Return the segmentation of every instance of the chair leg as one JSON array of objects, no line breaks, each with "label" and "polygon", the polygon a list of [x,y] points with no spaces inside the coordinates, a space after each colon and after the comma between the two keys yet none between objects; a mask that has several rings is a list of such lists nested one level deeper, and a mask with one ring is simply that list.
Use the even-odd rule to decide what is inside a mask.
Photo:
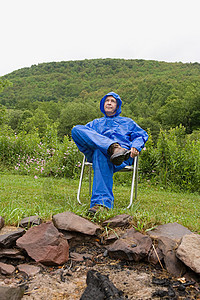
[{"label": "chair leg", "polygon": [[137,195],[138,183],[138,173],[139,161],[139,157],[137,157],[136,169],[136,173],[135,186],[135,199],[137,199]]},{"label": "chair leg", "polygon": [[81,172],[80,176],[79,185],[77,193],[77,199],[80,205],[81,204],[82,204],[80,200],[80,195],[82,183],[83,176],[85,164],[85,160],[86,160],[85,156],[84,156],[82,164]]},{"label": "chair leg", "polygon": [[89,167],[89,195],[91,196],[92,185],[91,180],[92,172],[91,168],[92,170],[91,164]]},{"label": "chair leg", "polygon": [[127,208],[130,208],[132,204],[133,200],[134,186],[136,173],[138,157],[137,156],[134,158],[133,173],[132,179],[131,190],[130,202],[129,205],[128,204]]}]

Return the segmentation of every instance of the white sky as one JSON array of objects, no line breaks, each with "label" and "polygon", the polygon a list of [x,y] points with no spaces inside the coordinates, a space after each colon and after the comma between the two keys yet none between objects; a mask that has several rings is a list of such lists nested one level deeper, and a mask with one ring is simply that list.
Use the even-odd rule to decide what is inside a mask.
[{"label": "white sky", "polygon": [[0,76],[7,74],[15,70],[35,64],[46,62],[101,58],[149,59],[170,62],[200,62],[200,0],[76,0],[1,0],[0,11]]}]

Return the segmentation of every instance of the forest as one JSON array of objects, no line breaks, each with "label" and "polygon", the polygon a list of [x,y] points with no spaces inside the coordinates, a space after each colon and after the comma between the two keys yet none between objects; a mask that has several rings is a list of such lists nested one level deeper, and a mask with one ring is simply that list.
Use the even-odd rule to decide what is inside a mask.
[{"label": "forest", "polygon": [[[106,59],[92,59],[90,60],[53,62],[34,65],[29,68],[22,68],[0,78],[0,121],[1,131],[0,144],[1,164],[15,164],[16,169],[17,156],[22,150],[22,141],[27,144],[22,153],[30,156],[27,149],[32,152],[35,146],[30,146],[30,140],[55,150],[64,145],[70,149],[74,148],[69,145],[71,129],[75,124],[85,124],[93,119],[102,116],[99,107],[100,99],[106,94],[111,91],[118,93],[122,99],[122,116],[130,117],[144,129],[148,131],[150,136],[147,149],[142,155],[141,165],[142,173],[151,178],[159,177],[161,182],[167,184],[172,182],[192,191],[198,191],[200,184],[199,166],[200,108],[200,63],[172,63],[144,60]],[[53,170],[49,167],[48,175],[55,175]],[[61,158],[60,167],[60,171],[65,166]],[[68,174],[73,175],[74,171],[69,172],[69,163],[68,165]],[[17,141],[21,141],[20,145],[16,146]],[[74,162],[76,169],[79,163]],[[153,174],[149,174],[149,170],[153,170]]]}]

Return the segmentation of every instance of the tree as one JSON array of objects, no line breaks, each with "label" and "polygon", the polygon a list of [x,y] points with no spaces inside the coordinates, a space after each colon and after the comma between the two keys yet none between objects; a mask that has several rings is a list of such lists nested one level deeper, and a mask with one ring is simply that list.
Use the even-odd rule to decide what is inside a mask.
[{"label": "tree", "polygon": [[38,131],[39,136],[42,137],[44,136],[48,126],[51,123],[47,115],[43,110],[37,109],[35,113],[32,117],[26,119],[22,124],[22,129],[26,131],[26,132],[30,132],[33,130],[37,129]]},{"label": "tree", "polygon": [[5,107],[0,104],[0,125],[1,127],[4,123],[5,125],[5,123],[7,119],[7,111]]},{"label": "tree", "polygon": [[96,108],[96,105],[92,104],[94,105],[83,103],[78,102],[76,103],[67,103],[65,108],[61,111],[60,122],[58,129],[58,133],[61,138],[65,135],[69,135],[71,134],[71,130],[74,125],[81,124],[85,124],[90,121],[97,117],[97,116],[99,109]]},{"label": "tree", "polygon": [[1,93],[4,89],[4,88],[12,85],[12,83],[5,79],[1,79],[0,77],[0,91]]}]

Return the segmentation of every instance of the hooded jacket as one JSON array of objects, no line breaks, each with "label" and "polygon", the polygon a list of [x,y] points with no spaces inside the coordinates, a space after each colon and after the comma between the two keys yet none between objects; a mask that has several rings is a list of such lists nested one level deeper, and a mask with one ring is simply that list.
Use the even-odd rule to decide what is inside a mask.
[{"label": "hooded jacket", "polygon": [[[120,145],[128,150],[132,147],[136,148],[140,152],[144,146],[144,145],[148,139],[148,134],[135,122],[130,118],[120,116],[122,102],[120,96],[114,92],[110,92],[103,97],[100,102],[100,109],[104,116],[105,117],[95,119],[85,125],[97,131],[100,134],[104,135],[113,140],[117,140]],[[105,113],[104,106],[105,100],[108,96],[113,96],[117,101],[117,108],[116,113],[112,116],[107,116]]]}]

